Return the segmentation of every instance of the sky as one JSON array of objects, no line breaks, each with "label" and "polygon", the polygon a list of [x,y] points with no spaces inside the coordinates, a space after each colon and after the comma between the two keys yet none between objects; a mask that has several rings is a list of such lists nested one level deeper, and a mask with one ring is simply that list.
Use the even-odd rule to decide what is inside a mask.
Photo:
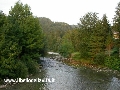
[{"label": "sky", "polygon": [[[67,23],[71,25],[77,25],[77,23],[79,23],[81,17],[85,15],[86,13],[90,12],[94,12],[99,13],[98,16],[100,18],[102,18],[103,14],[106,14],[110,23],[112,22],[112,18],[114,17],[117,5],[120,1],[120,0],[19,0],[24,4],[28,4],[31,8],[31,12],[32,12],[34,16],[43,17],[49,18],[50,19],[55,22],[63,22]],[[7,16],[11,8],[12,5],[13,7],[18,0],[0,0],[0,10],[2,10]]]}]

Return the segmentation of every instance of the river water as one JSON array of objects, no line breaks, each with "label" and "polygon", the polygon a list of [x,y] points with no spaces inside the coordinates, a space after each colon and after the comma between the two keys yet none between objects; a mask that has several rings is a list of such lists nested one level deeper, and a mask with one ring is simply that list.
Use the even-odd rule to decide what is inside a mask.
[{"label": "river water", "polygon": [[[120,90],[120,77],[111,72],[99,72],[85,67],[81,67],[77,68],[78,67],[69,66],[66,64],[62,62],[57,61],[49,58],[46,58],[42,59],[42,68],[40,70],[39,74],[38,74],[35,76],[30,78],[40,78],[42,79],[47,78],[49,79],[49,83],[48,81],[44,82],[27,82],[19,84],[17,84],[13,86],[9,86],[5,89],[0,89],[1,90]],[[54,79],[54,81],[51,80]]]}]

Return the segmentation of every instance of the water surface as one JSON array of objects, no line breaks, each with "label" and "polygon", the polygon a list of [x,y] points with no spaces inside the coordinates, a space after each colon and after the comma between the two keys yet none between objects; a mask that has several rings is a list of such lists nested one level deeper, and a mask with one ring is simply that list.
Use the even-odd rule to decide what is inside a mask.
[{"label": "water surface", "polygon": [[0,89],[3,90],[120,90],[120,77],[119,77],[111,72],[98,72],[94,70],[88,68],[82,67],[77,68],[72,66],[69,66],[61,62],[48,58],[41,58],[42,60],[42,68],[38,74],[35,76],[30,78],[54,78],[55,80],[55,82],[40,82],[26,83],[18,84],[14,86],[11,86],[6,89]]}]

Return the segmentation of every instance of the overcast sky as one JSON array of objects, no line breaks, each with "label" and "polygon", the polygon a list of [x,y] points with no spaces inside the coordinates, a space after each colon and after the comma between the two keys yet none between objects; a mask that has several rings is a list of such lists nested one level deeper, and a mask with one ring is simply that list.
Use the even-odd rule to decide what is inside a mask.
[{"label": "overcast sky", "polygon": [[[46,17],[51,19],[52,21],[65,22],[71,25],[74,24],[75,26],[78,22],[79,24],[79,19],[88,12],[95,12],[100,14],[98,16],[101,18],[105,13],[107,16],[109,21],[111,22],[113,17],[114,17],[115,13],[115,9],[117,6],[118,2],[120,2],[120,0],[20,0],[23,4],[28,4],[31,8],[32,13],[33,11],[33,15],[40,17]],[[14,5],[18,0],[0,0],[0,10],[1,10],[6,14],[8,14],[10,9],[11,9],[11,6],[15,6]]]}]

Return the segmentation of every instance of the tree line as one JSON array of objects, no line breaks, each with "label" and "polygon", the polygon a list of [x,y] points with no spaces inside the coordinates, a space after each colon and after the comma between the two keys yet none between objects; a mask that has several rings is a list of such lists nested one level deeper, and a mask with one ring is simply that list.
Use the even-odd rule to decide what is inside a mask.
[{"label": "tree line", "polygon": [[39,18],[42,26],[42,28],[46,38],[46,48],[49,52],[50,51],[58,52],[65,57],[71,57],[73,53],[77,52],[76,53],[76,56],[78,60],[87,60],[91,62],[93,64],[106,66],[110,68],[120,70],[120,38],[119,40],[120,34],[120,3],[118,3],[118,5],[116,8],[115,14],[113,18],[113,23],[110,23],[108,19],[106,14],[104,14],[102,18],[100,18],[98,17],[98,13],[94,12],[89,12],[80,18],[80,23],[79,21],[78,25],[69,25],[65,23],[57,22],[52,22],[50,19],[42,17],[43,18]]},{"label": "tree line", "polygon": [[61,46],[59,50],[60,53],[67,57],[71,56],[71,53],[77,52],[77,59],[82,60],[87,60],[91,62],[93,64],[106,66],[110,68],[115,69],[120,71],[120,35],[120,3],[118,3],[118,5],[116,8],[115,15],[113,19],[113,23],[111,24],[110,24],[106,14],[105,13],[101,19],[98,17],[96,12],[89,12],[85,14],[85,15],[80,18],[80,22],[78,23],[78,27],[72,30],[68,30],[62,38]]}]

